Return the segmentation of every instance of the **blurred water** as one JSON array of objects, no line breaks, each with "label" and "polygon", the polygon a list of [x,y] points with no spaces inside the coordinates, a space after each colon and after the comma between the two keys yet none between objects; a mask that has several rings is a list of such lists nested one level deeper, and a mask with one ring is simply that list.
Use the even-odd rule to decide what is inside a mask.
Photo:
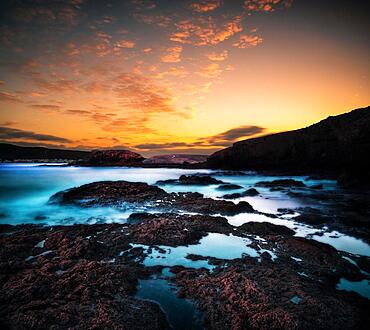
[{"label": "blurred water", "polygon": [[[126,222],[127,218],[132,212],[144,211],[146,209],[129,205],[125,208],[116,209],[107,207],[84,208],[62,205],[52,205],[48,204],[49,197],[60,191],[96,181],[113,180],[122,180],[152,184],[159,180],[176,179],[183,174],[206,173],[212,174],[213,170],[198,170],[155,168],[101,167],[80,167],[58,166],[42,166],[29,163],[25,164],[0,164],[0,223],[18,224],[29,223],[40,223],[50,225],[69,225],[77,223],[93,224],[98,223]],[[281,216],[273,218],[258,214],[247,214],[243,213],[232,217],[226,217],[231,225],[238,226],[249,221],[267,222],[286,226],[295,230],[297,236],[307,237],[330,244],[340,250],[355,254],[370,256],[370,246],[361,240],[339,233],[325,233],[320,237],[317,229],[294,221],[294,216]],[[278,208],[293,208],[307,206],[318,206],[308,202],[303,198],[294,198],[280,191],[272,191],[268,188],[258,187],[259,196],[238,198],[233,201],[247,200],[257,211],[276,214]],[[334,181],[326,180],[306,180],[306,177],[277,177],[257,175],[251,172],[246,175],[223,176],[214,171],[214,177],[223,181],[240,185],[242,189],[231,191],[236,192],[251,188],[259,181],[269,181],[284,178],[291,178],[305,181],[308,186],[321,183],[325,190],[333,190],[337,188]],[[161,187],[168,192],[200,192],[207,197],[220,198],[223,194],[230,193],[217,190],[218,185],[200,186],[165,185]],[[305,194],[310,194],[309,190],[305,190]]]}]

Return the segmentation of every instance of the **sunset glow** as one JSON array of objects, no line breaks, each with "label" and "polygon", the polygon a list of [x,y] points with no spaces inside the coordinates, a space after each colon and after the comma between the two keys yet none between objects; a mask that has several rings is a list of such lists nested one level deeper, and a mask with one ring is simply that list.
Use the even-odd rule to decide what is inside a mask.
[{"label": "sunset glow", "polygon": [[71,0],[51,1],[42,0],[25,2],[1,1],[0,39],[0,141],[9,143],[82,149],[109,148],[126,148],[146,155],[173,152],[209,153],[227,146],[240,139],[307,126],[325,117],[368,105],[370,100],[370,76],[368,32],[364,4],[351,5],[346,1],[321,1],[289,0],[203,0],[189,1],[149,0],[111,1]]}]

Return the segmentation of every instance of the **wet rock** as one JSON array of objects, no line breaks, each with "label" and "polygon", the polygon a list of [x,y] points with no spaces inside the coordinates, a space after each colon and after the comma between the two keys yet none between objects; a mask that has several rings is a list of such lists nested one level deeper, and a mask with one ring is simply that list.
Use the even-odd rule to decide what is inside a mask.
[{"label": "wet rock", "polygon": [[[7,235],[0,235],[0,323],[4,329],[42,329],[46,326],[53,329],[86,328],[120,329],[124,328],[137,329],[169,329],[165,315],[157,304],[134,298],[139,278],[145,278],[161,269],[155,268],[144,268],[131,260],[120,257],[114,262],[108,261],[121,250],[128,246],[126,227],[121,225],[94,225],[92,226],[47,227],[35,226],[17,226],[6,229]],[[37,251],[40,255],[29,261],[26,256]],[[46,254],[50,248],[52,253]]]},{"label": "wet rock", "polygon": [[359,257],[357,263],[361,270],[362,270],[370,274],[370,258],[362,256],[363,257]]},{"label": "wet rock", "polygon": [[226,194],[222,196],[222,198],[227,199],[234,199],[244,197],[253,197],[259,195],[259,193],[256,189],[252,188],[249,189],[243,192],[239,193]]},{"label": "wet rock", "polygon": [[180,179],[160,180],[155,183],[158,185],[175,184],[182,185],[207,185],[220,184],[224,184],[224,182],[207,175],[182,175],[178,178]]},{"label": "wet rock", "polygon": [[266,222],[248,222],[238,227],[238,232],[240,232],[257,235],[294,235],[295,233],[293,230],[287,227],[281,225],[277,225]]},{"label": "wet rock", "polygon": [[306,208],[299,208],[297,211],[302,214],[298,215],[300,216],[295,217],[295,220],[299,222],[304,223],[311,225],[321,226],[326,223],[331,221],[332,217],[329,216],[324,214],[319,210],[314,208],[308,207]]},{"label": "wet rock", "polygon": [[168,195],[164,190],[156,186],[152,186],[145,183],[138,182],[116,181],[104,181],[100,182],[96,182],[88,184],[62,192],[60,192],[51,197],[50,202],[58,201],[56,202],[79,204],[87,206],[90,205],[110,205],[122,202],[127,202],[132,203],[153,201]]},{"label": "wet rock", "polygon": [[132,236],[134,241],[139,243],[151,245],[164,245],[175,246],[193,244],[197,243],[202,237],[206,236],[209,232],[222,233],[232,233],[233,227],[229,225],[226,219],[221,217],[215,217],[200,215],[180,215],[172,213],[165,213],[163,214],[142,214],[144,220],[132,230]]},{"label": "wet rock", "polygon": [[299,188],[306,187],[306,185],[301,181],[296,180],[292,179],[280,179],[282,180],[264,181],[258,182],[257,181],[256,186],[263,187],[292,187]]},{"label": "wet rock", "polygon": [[223,191],[232,190],[241,189],[242,187],[242,186],[235,184],[224,184],[217,187],[217,190]]},{"label": "wet rock", "polygon": [[209,198],[200,197],[199,194],[194,195],[193,193],[179,193],[173,202],[173,206],[176,206],[177,209],[184,210],[191,212],[207,214],[235,215],[241,213],[250,213],[255,212],[252,206],[248,202],[242,201],[236,204],[230,201],[218,200],[213,199]]},{"label": "wet rock", "polygon": [[234,215],[243,212],[255,212],[250,204],[244,201],[237,204],[229,201],[210,199],[212,198],[204,198],[202,194],[196,193],[168,193],[156,186],[152,186],[145,183],[120,181],[106,181],[104,182],[96,182],[55,194],[50,200],[53,203],[57,203],[76,204],[82,206],[112,206],[119,207],[124,203],[135,203],[141,206],[145,206],[156,209],[175,211],[179,210],[198,213],[211,214]]},{"label": "wet rock", "polygon": [[309,187],[312,189],[320,190],[323,189],[323,185],[321,184],[316,184],[318,185],[313,185]]},{"label": "wet rock", "polygon": [[279,208],[278,207],[277,212],[281,214],[292,215],[296,213],[295,210],[287,208]]},{"label": "wet rock", "polygon": [[247,190],[243,193],[242,192],[243,196],[249,196],[251,197],[259,195],[259,193],[255,188],[251,188]]},{"label": "wet rock", "polygon": [[243,197],[241,193],[233,193],[231,194],[226,194],[221,197],[224,199],[235,199]]},{"label": "wet rock", "polygon": [[[370,305],[368,301],[356,295],[335,290],[334,283],[324,286],[298,274],[294,267],[287,264],[288,260],[284,259],[272,262],[270,255],[264,252],[261,263],[252,258],[246,258],[229,261],[210,272],[205,269],[186,269],[179,267],[172,271],[175,275],[174,282],[181,288],[179,294],[183,297],[194,300],[205,313],[206,327],[213,329],[304,329],[312,327],[321,328],[332,328],[353,329],[362,328],[369,320],[367,309]],[[292,302],[296,296],[300,299],[298,305]]]}]

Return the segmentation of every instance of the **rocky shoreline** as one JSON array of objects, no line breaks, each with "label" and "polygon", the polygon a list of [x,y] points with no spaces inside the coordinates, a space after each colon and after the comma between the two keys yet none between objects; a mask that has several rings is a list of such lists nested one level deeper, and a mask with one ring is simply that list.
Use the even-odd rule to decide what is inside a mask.
[{"label": "rocky shoreline", "polygon": [[[172,327],[165,312],[158,303],[139,299],[136,294],[139,281],[161,273],[167,266],[169,275],[163,277],[178,288],[178,298],[191,300],[204,314],[204,327],[210,329],[303,329],[312,328],[365,329],[370,320],[368,313],[370,301],[356,293],[340,290],[339,283],[343,281],[369,281],[370,258],[339,251],[329,245],[305,238],[294,236],[295,232],[291,228],[266,222],[249,222],[237,227],[230,224],[226,218],[217,215],[233,215],[241,213],[259,214],[246,201],[237,202],[206,198],[198,193],[168,193],[159,186],[167,182],[160,182],[154,185],[139,182],[105,181],[88,184],[58,193],[49,199],[51,203],[70,204],[86,208],[100,206],[122,207],[122,203],[147,205],[157,213],[133,213],[124,224],[75,225],[71,226],[0,225],[0,326],[4,329],[44,328],[46,324],[52,329],[82,328],[93,329],[166,329]],[[226,259],[202,255],[196,248],[194,253],[186,255],[187,260],[204,262],[202,267],[186,267],[181,264],[166,266],[160,262],[171,256],[169,250],[199,244],[212,233],[228,238],[233,237],[245,240],[251,253],[244,253],[233,259]],[[322,199],[326,193],[294,179],[256,183],[256,187],[284,190],[297,193],[297,189],[313,191]],[[347,212],[352,211],[352,219],[345,221],[350,213],[338,214],[334,224],[341,228],[357,227],[357,232],[368,238],[368,221],[356,221],[360,216],[347,206]],[[301,211],[300,220],[317,226],[330,225],[329,214],[319,214],[307,209]],[[211,184],[222,187],[230,183],[201,175],[178,179],[174,184]],[[366,220],[368,209],[364,206],[356,209]],[[338,200],[332,196],[328,201],[336,205]],[[283,213],[295,212],[291,210],[279,210]],[[150,259],[154,266],[145,265]]]}]

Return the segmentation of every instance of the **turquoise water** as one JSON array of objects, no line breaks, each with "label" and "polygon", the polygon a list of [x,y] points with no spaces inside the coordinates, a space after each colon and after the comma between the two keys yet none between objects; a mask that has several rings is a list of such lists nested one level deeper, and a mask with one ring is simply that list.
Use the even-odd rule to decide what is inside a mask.
[{"label": "turquoise water", "polygon": [[166,315],[169,323],[175,329],[183,330],[194,329],[194,330],[203,329],[202,320],[202,315],[193,303],[186,299],[181,299],[176,296],[177,288],[166,280],[160,276],[154,276],[152,278],[139,281],[136,297],[138,298],[155,302],[159,304]]},{"label": "turquoise water", "polygon": [[[0,164],[0,223],[18,224],[31,223],[38,223],[50,225],[70,225],[78,223],[88,224],[117,222],[125,223],[130,213],[147,210],[139,206],[134,208],[130,205],[124,205],[119,209],[106,207],[102,208],[84,208],[48,204],[49,197],[60,191],[91,182],[109,180],[122,180],[152,184],[159,180],[176,179],[183,174],[205,173],[212,174],[212,170],[195,170],[156,168],[93,167],[40,166],[40,164]],[[320,237],[317,229],[294,221],[294,216],[298,214],[273,218],[259,214],[244,214],[226,217],[231,225],[238,226],[249,221],[267,222],[286,226],[293,229],[297,236],[308,237],[331,245],[340,250],[350,253],[370,256],[370,246],[361,240],[335,232],[326,232]],[[235,202],[242,200],[247,201],[258,211],[277,215],[277,208],[293,208],[307,206],[314,206],[303,199],[293,198],[279,191],[271,191],[267,188],[258,187],[261,196],[237,198]],[[325,180],[305,180],[307,177],[273,177],[257,175],[251,172],[246,175],[221,176],[214,174],[215,178],[231,183],[238,184],[244,188],[232,192],[236,192],[253,187],[258,181],[267,181],[282,178],[292,178],[305,181],[308,186],[321,183],[327,191],[336,189],[335,181]],[[230,192],[221,192],[217,189],[217,185],[199,186],[166,185],[162,187],[168,192],[183,192],[198,191],[207,197],[220,198],[224,194]]]},{"label": "turquoise water", "polygon": [[[158,247],[161,249],[153,249],[152,253],[148,255],[144,261],[145,266],[155,266],[159,265],[164,266],[171,266],[180,265],[185,267],[198,268],[214,268],[208,264],[207,260],[199,260],[193,261],[185,257],[190,254],[194,254],[206,257],[212,257],[220,259],[227,259],[227,260],[239,258],[243,255],[247,255],[253,257],[259,257],[260,253],[253,248],[248,246],[252,243],[249,239],[231,235],[227,235],[215,233],[210,233],[201,239],[198,244],[194,244],[186,246],[173,247],[161,245]],[[147,250],[149,246],[138,244],[132,244],[133,247],[141,247]],[[166,252],[162,252],[163,249]]]}]

